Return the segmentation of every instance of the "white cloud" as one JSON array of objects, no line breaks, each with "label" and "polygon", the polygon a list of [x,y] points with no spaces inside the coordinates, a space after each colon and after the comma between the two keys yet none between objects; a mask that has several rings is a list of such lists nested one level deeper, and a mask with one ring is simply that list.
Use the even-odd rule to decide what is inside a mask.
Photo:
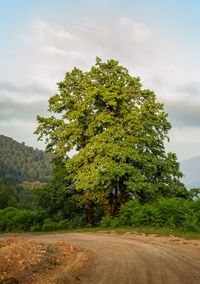
[{"label": "white cloud", "polygon": [[0,98],[0,121],[4,121],[8,122],[9,120],[10,124],[12,124],[17,121],[21,121],[22,124],[26,125],[27,121],[29,123],[35,123],[37,114],[44,115],[48,115],[47,111],[46,111],[48,107],[48,103],[47,100],[37,100],[29,102],[27,101],[17,101],[10,98],[5,97],[1,97],[3,98]]},{"label": "white cloud", "polygon": [[170,116],[170,118],[173,124],[177,127],[185,127],[183,126],[192,127],[200,127],[200,97],[188,96],[189,95],[175,96],[174,94],[174,96],[163,98],[163,101]]},{"label": "white cloud", "polygon": [[175,128],[170,131],[170,135],[172,141],[176,143],[200,143],[200,132],[198,127],[183,127],[178,129],[178,132],[176,128]]},{"label": "white cloud", "polygon": [[152,31],[146,26],[141,23],[136,22],[132,21],[133,20],[129,18],[125,18],[121,17],[119,21],[121,28],[130,34],[134,40],[140,41],[144,41],[148,40],[152,38]]},{"label": "white cloud", "polygon": [[31,70],[32,74],[27,74],[39,78],[40,75],[41,80],[49,78],[48,82],[55,83],[50,80],[50,76],[55,80],[63,75],[63,72],[69,70],[75,66],[86,69],[94,63],[96,55],[104,59],[113,58],[119,60],[121,64],[127,66],[130,71],[137,75],[141,75],[146,84],[155,87],[155,78],[163,81],[165,85],[180,84],[181,86],[187,75],[187,70],[184,65],[185,54],[178,49],[171,47],[170,42],[167,44],[157,37],[148,27],[141,23],[136,22],[129,18],[120,18],[114,25],[98,24],[88,20],[78,25],[69,31],[53,26],[42,21],[36,21],[34,30],[30,36],[26,38],[25,42],[29,51],[27,61],[29,66],[32,66]]},{"label": "white cloud", "polygon": [[183,84],[183,85],[178,87],[178,90],[188,95],[188,94],[192,96],[199,97],[200,97],[200,82],[197,82],[194,81],[190,82],[185,83],[187,84]]},{"label": "white cloud", "polygon": [[1,121],[0,119],[0,134],[5,135],[9,137],[13,138],[19,142],[25,142],[26,145],[35,147],[36,148],[45,149],[45,145],[44,142],[37,141],[37,136],[33,134],[37,127],[37,123],[35,122],[28,122],[14,119],[13,121]]},{"label": "white cloud", "polygon": [[195,156],[199,156],[200,134],[199,127],[184,127],[176,128],[178,127],[173,127],[170,132],[170,139],[171,143],[166,143],[166,150],[169,151],[175,152],[180,161],[188,159]]},{"label": "white cloud", "polygon": [[44,52],[48,52],[49,54],[56,55],[64,55],[67,53],[62,49],[58,48],[54,46],[48,46],[44,48]]},{"label": "white cloud", "polygon": [[[20,39],[26,51],[22,56],[18,56],[18,60],[20,67],[20,73],[17,69],[18,84],[0,83],[0,89],[9,92],[15,92],[25,100],[26,93],[26,100],[35,102],[41,100],[42,93],[41,89],[43,89],[43,96],[49,97],[57,91],[56,83],[63,80],[65,72],[70,70],[75,66],[85,70],[95,63],[96,55],[104,60],[112,58],[117,60],[130,71],[132,75],[141,77],[144,87],[154,90],[160,100],[165,103],[166,107],[170,114],[170,118],[175,126],[175,132],[179,140],[184,141],[186,133],[191,127],[195,127],[196,132],[200,133],[199,113],[200,101],[199,97],[200,91],[200,84],[198,81],[197,67],[194,61],[195,68],[191,68],[183,48],[176,43],[159,37],[148,27],[129,18],[121,18],[112,24],[102,23],[98,24],[87,19],[81,22],[69,29],[57,27],[40,20],[35,21],[32,32],[28,36],[23,35]],[[196,140],[192,137],[189,141],[183,143],[189,143]],[[185,132],[182,132],[183,127],[187,127]],[[190,82],[196,80],[195,84]],[[173,137],[177,137],[175,133]]]}]

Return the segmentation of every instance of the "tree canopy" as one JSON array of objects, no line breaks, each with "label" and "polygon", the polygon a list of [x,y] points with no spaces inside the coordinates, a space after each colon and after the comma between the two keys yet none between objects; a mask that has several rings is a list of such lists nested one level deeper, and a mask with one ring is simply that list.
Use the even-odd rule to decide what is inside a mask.
[{"label": "tree canopy", "polygon": [[117,61],[111,59],[104,63],[97,57],[95,66],[92,66],[90,71],[85,72],[75,67],[71,72],[67,72],[63,81],[58,84],[58,93],[49,99],[49,110],[53,115],[49,117],[37,117],[39,125],[35,133],[39,135],[39,139],[46,138],[47,150],[52,152],[62,159],[71,151],[75,151],[73,156],[65,161],[66,173],[66,182],[71,184],[66,190],[73,188],[74,196],[79,203],[89,208],[98,203],[104,204],[105,214],[115,215],[121,204],[132,198],[144,202],[151,201],[160,197],[187,196],[187,191],[184,185],[180,181],[182,174],[179,169],[179,164],[174,153],[165,153],[164,142],[171,127],[162,103],[157,101],[154,92],[142,88],[139,78],[131,76],[126,68],[119,65]]}]

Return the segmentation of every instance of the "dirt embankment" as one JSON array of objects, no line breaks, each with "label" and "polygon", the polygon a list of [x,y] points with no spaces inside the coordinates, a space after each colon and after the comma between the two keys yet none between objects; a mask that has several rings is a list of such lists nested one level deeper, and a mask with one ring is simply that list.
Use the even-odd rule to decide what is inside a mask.
[{"label": "dirt embankment", "polygon": [[[51,270],[49,276],[40,276],[37,281],[31,283],[86,283],[90,284],[94,283],[117,284],[129,283],[133,284],[148,283],[157,283],[170,284],[174,283],[187,284],[200,284],[200,240],[189,241],[172,237],[168,237],[145,236],[141,234],[136,234],[128,233],[124,235],[97,233],[64,233],[62,234],[28,235],[23,236],[27,239],[31,239],[44,244],[52,244],[58,242],[65,242],[69,243],[73,246],[80,248],[79,253],[75,254],[71,260],[63,266]],[[88,249],[91,257],[89,261],[85,253]]]},{"label": "dirt embankment", "polygon": [[5,238],[4,240],[0,240],[0,284],[15,284],[22,283],[27,284],[32,283],[36,284],[37,283],[49,283],[49,278],[54,283],[66,272],[70,270],[70,268],[74,270],[75,266],[78,262],[78,267],[81,267],[88,258],[86,252],[75,248],[66,242],[58,242],[54,244],[43,244],[39,243],[34,240],[26,240],[23,238],[13,238]]}]

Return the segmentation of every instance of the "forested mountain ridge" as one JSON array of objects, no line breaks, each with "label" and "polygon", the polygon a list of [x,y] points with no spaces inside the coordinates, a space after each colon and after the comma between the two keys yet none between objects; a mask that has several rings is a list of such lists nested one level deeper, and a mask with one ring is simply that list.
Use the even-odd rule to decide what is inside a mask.
[{"label": "forested mountain ridge", "polygon": [[4,184],[19,184],[25,181],[34,182],[34,181],[45,182],[49,182],[51,177],[52,167],[51,161],[53,157],[51,153],[46,153],[41,150],[35,149],[32,147],[26,146],[24,142],[20,143],[11,138],[7,137],[3,135],[0,135],[0,178]]}]

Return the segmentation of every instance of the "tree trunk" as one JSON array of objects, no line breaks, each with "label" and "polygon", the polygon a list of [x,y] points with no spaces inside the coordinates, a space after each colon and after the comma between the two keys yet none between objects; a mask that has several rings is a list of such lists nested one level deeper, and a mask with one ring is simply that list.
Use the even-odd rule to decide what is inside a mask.
[{"label": "tree trunk", "polygon": [[104,202],[103,206],[104,208],[104,216],[106,216],[110,214],[111,216],[111,210],[110,205],[108,201],[108,200],[105,199]]},{"label": "tree trunk", "polygon": [[87,218],[89,223],[93,228],[94,226],[94,206],[92,202],[89,202],[86,208]]},{"label": "tree trunk", "polygon": [[113,197],[114,197],[112,193],[111,193],[106,197],[104,197],[104,216],[106,216],[110,214],[112,217],[113,213]]}]

